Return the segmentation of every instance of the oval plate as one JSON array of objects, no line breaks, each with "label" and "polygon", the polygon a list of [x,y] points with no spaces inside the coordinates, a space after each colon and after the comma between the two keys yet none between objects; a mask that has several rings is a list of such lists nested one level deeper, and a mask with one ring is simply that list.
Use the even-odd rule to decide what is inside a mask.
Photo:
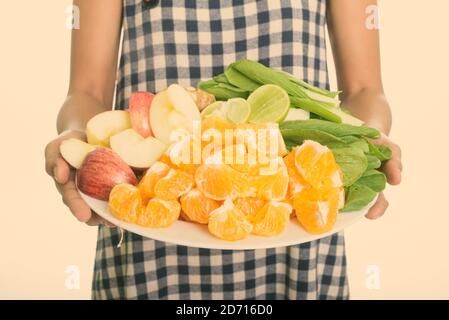
[{"label": "oval plate", "polygon": [[82,198],[86,201],[90,208],[103,218],[108,221],[121,228],[148,238],[180,245],[194,247],[214,249],[233,250],[241,250],[262,249],[288,246],[308,242],[325,237],[340,231],[352,224],[363,217],[374,203],[376,199],[363,209],[356,212],[347,212],[339,214],[333,230],[323,234],[315,235],[307,233],[299,224],[296,218],[292,220],[281,235],[270,237],[266,237],[251,235],[242,240],[232,242],[219,239],[209,233],[206,225],[202,225],[178,220],[168,228],[147,228],[134,224],[125,222],[114,217],[109,211],[107,202],[95,199],[80,192]]}]

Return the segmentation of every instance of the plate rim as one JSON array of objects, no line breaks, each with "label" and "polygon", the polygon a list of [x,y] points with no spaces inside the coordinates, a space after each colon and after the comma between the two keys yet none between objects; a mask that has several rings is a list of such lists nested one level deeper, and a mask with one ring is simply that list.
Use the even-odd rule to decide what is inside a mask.
[{"label": "plate rim", "polygon": [[[328,237],[345,229],[360,220],[377,201],[378,195],[366,206],[362,209],[358,211],[339,213],[341,214],[354,216],[341,227],[334,227],[331,231],[321,234],[312,234],[308,233],[309,236],[306,241],[299,240],[282,241],[278,243],[271,241],[266,241],[267,239],[276,240],[276,237],[282,237],[283,234],[272,237],[266,237],[251,235],[248,237],[256,237],[261,239],[261,245],[250,244],[245,246],[245,239],[234,241],[228,241],[216,238],[212,234],[213,240],[220,240],[220,245],[215,245],[216,241],[212,241],[209,243],[196,243],[191,241],[186,243],[179,241],[170,241],[163,237],[155,236],[150,236],[141,230],[161,230],[171,228],[145,228],[133,223],[126,222],[115,217],[109,212],[98,212],[91,206],[93,202],[102,202],[107,203],[107,201],[98,200],[85,194],[78,189],[80,194],[83,199],[95,213],[104,219],[122,229],[139,235],[145,238],[181,246],[209,249],[228,250],[247,250],[268,249],[280,247],[286,247],[309,242]],[[198,227],[205,227],[205,225],[195,224],[195,223],[179,220],[174,223]],[[296,219],[291,223],[296,224],[300,227]]]}]

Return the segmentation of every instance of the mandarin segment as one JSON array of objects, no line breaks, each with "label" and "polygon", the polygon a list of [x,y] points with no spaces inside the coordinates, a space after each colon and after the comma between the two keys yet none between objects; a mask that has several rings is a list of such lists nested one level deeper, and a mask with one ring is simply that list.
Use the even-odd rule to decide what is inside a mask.
[{"label": "mandarin segment", "polygon": [[220,202],[209,198],[205,196],[202,192],[195,188],[186,194],[181,197],[181,206],[184,218],[189,221],[196,222],[202,224],[207,224],[209,219],[209,214],[214,210],[220,207]]},{"label": "mandarin segment", "polygon": [[176,200],[165,200],[158,198],[152,198],[148,203],[145,209],[141,213],[136,221],[138,225],[145,227],[160,228],[169,226],[178,220],[180,214],[181,208],[180,203]]},{"label": "mandarin segment", "polygon": [[201,163],[201,157],[202,151],[201,143],[200,139],[196,139],[191,135],[185,137],[171,145],[167,153],[168,161],[173,165],[171,166],[175,168],[188,173],[193,176],[195,172]]},{"label": "mandarin segment", "polygon": [[254,167],[250,173],[250,182],[251,190],[255,192],[256,197],[266,200],[281,200],[285,198],[287,194],[289,183],[289,177],[287,169],[281,157],[276,159],[276,160],[265,166]]},{"label": "mandarin segment", "polygon": [[185,194],[191,190],[194,184],[193,176],[185,172],[175,169],[170,169],[167,175],[157,181],[154,187],[154,193],[156,197],[166,200],[174,200]]},{"label": "mandarin segment", "polygon": [[230,197],[243,196],[248,188],[247,180],[241,173],[224,164],[202,164],[195,173],[195,181],[198,188],[206,197],[216,200],[224,200]]},{"label": "mandarin segment", "polygon": [[251,233],[253,226],[246,217],[245,214],[236,208],[230,199],[227,199],[223,205],[211,212],[209,216],[208,229],[211,234],[223,240],[234,241],[243,239]]},{"label": "mandarin segment", "polygon": [[133,223],[136,222],[139,216],[144,209],[144,206],[141,194],[138,188],[132,185],[126,183],[122,183],[115,186],[112,190],[109,197],[109,208],[111,213],[117,218],[124,221]]},{"label": "mandarin segment", "polygon": [[285,229],[290,219],[290,214],[293,208],[288,203],[282,202],[271,201],[266,203],[261,210],[260,210],[254,215],[249,218],[253,225],[253,229],[252,233],[256,235],[267,236],[273,236],[281,234]]},{"label": "mandarin segment", "polygon": [[299,222],[307,232],[314,234],[319,234],[327,232],[331,230],[335,223],[338,211],[339,203],[340,188],[336,188],[318,189],[311,187],[305,189],[294,196],[293,202],[297,218]]},{"label": "mandarin segment", "polygon": [[300,173],[296,167],[295,162],[295,152],[293,151],[289,153],[283,158],[285,165],[286,165],[289,177],[289,183],[288,192],[286,198],[289,199],[295,194],[305,188],[308,184]]},{"label": "mandarin segment", "polygon": [[148,169],[140,181],[138,187],[144,197],[148,200],[154,196],[154,188],[156,183],[163,177],[167,175],[171,168],[166,164],[160,161],[157,161]]},{"label": "mandarin segment", "polygon": [[255,215],[265,204],[267,202],[263,200],[255,197],[239,197],[235,199],[234,198],[234,203],[235,207],[241,211],[248,217]]},{"label": "mandarin segment", "polygon": [[341,186],[341,182],[338,181],[339,175],[339,168],[331,150],[324,146],[314,141],[306,140],[302,145],[296,148],[294,152],[295,158],[295,165],[299,172],[309,184],[316,188],[319,188],[323,186]]}]

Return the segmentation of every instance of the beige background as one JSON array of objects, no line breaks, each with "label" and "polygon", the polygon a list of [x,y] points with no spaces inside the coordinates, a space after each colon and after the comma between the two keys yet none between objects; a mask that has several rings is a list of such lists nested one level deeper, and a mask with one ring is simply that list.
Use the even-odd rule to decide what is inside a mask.
[{"label": "beige background", "polygon": [[[448,208],[449,156],[447,139],[449,132],[448,74],[449,68],[449,47],[447,41],[449,2],[444,0],[380,0],[383,73],[385,88],[394,113],[394,128],[391,135],[403,148],[405,169],[403,185],[386,190],[391,204],[387,216],[375,222],[365,220],[347,229],[347,247],[350,283],[352,298],[427,298],[449,298],[449,212]],[[2,113],[0,117],[1,182],[0,187],[0,298],[41,298],[72,299],[89,298],[96,235],[95,230],[76,222],[69,212],[62,204],[51,181],[44,172],[43,150],[47,141],[54,137],[56,113],[66,93],[69,67],[69,31],[65,27],[67,0],[47,1],[2,1],[0,5],[0,38],[2,42],[0,65],[0,101]],[[81,279],[79,291],[66,289],[66,268],[71,265],[79,266]],[[380,288],[372,288],[373,270],[379,270]]]}]

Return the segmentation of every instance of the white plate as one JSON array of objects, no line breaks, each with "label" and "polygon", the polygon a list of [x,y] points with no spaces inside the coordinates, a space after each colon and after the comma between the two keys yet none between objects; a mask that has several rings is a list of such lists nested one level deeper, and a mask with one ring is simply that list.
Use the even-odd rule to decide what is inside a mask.
[{"label": "white plate", "polygon": [[339,213],[333,230],[327,233],[316,235],[309,234],[298,224],[297,219],[292,219],[282,234],[272,237],[266,237],[251,235],[242,240],[232,242],[219,239],[209,233],[206,225],[201,225],[178,220],[168,228],[147,228],[122,221],[114,217],[109,211],[107,202],[95,199],[80,192],[81,196],[96,213],[108,221],[119,227],[145,237],[157,240],[186,246],[215,249],[243,250],[281,247],[308,242],[331,235],[342,230],[355,222],[361,218],[367,213],[369,208],[373,205],[375,200],[362,210],[355,212]]}]

